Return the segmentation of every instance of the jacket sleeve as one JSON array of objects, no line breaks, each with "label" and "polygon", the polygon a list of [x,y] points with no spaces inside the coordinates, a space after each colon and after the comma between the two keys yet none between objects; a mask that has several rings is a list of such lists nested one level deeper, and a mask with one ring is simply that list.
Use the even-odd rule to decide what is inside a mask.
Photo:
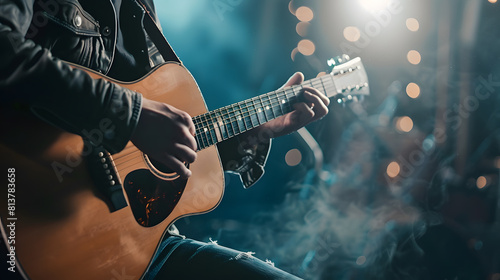
[{"label": "jacket sleeve", "polygon": [[[89,135],[96,135],[96,129],[101,136],[90,139],[94,144],[103,146],[112,153],[120,151],[127,143],[137,123],[141,108],[141,95],[132,91],[102,80],[93,80],[84,71],[72,68],[62,61],[52,56],[50,52],[26,38],[30,23],[35,20],[33,13],[33,7],[35,0],[0,0],[0,97],[2,105],[13,107],[17,104],[28,105],[36,115],[64,129],[85,137]],[[58,1],[39,1],[40,3],[57,5]]]}]

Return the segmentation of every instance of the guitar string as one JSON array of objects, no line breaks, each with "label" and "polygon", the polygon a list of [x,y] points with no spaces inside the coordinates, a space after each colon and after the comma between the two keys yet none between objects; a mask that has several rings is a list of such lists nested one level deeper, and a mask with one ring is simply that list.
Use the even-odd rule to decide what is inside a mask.
[{"label": "guitar string", "polygon": [[[203,126],[212,125],[215,121],[211,116],[208,118],[209,115],[220,109],[218,109],[213,111],[205,113],[201,115],[194,117],[193,120],[198,127],[196,130],[196,135],[203,133]],[[242,111],[236,114],[232,117],[229,116],[230,113],[221,114],[220,117],[223,117],[222,121],[227,121],[233,118],[241,118],[252,117],[256,115],[256,113],[252,113],[250,109],[244,112],[245,109],[249,109],[252,106],[258,106],[258,104],[252,104],[254,105],[249,105],[245,107],[239,106],[239,108],[232,112]],[[281,108],[282,104],[280,101],[279,97],[286,97],[284,95],[277,97],[273,97],[273,99],[269,99],[270,103],[266,105],[271,107],[269,109]],[[129,146],[123,149],[122,152],[132,148],[137,148],[133,145],[129,145]],[[249,114],[248,116],[244,116],[245,112]],[[205,120],[201,120],[201,118],[205,118]],[[250,102],[248,100],[245,104]],[[122,157],[127,156],[126,154]],[[115,159],[122,158],[119,157]],[[202,127],[199,126],[202,125]],[[223,109],[225,108],[220,108]],[[274,109],[273,112],[274,114]],[[245,126],[246,128],[246,123]]]},{"label": "guitar string", "polygon": [[[253,117],[257,116],[257,122],[261,126],[258,114],[264,114],[264,118],[267,119],[264,123],[276,118],[276,114],[274,110],[276,108],[280,109],[281,112],[284,112],[283,104],[280,99],[281,98],[290,99],[298,96],[294,89],[290,87],[253,98],[244,103],[249,105],[245,107],[238,106],[240,108],[235,115],[231,117],[230,114],[235,112],[227,112],[220,115],[223,118],[225,130],[229,131],[227,122],[232,118],[249,118],[251,127],[254,128],[252,118]],[[215,121],[212,116],[216,111],[220,111],[231,108],[231,106],[227,106],[193,118],[194,120],[198,119],[197,125],[209,126],[213,125]],[[205,146],[199,150],[220,142],[215,140],[215,143],[209,144],[210,140],[214,141],[212,133],[208,131],[202,131],[203,127],[197,129],[198,133],[196,135],[199,144]],[[248,130],[247,122],[243,121],[245,128],[243,132],[238,122],[237,124],[239,133],[235,133],[231,136],[226,138],[227,139],[240,134]],[[140,151],[138,150],[128,153],[127,153],[113,159],[117,161]],[[271,108],[260,112],[258,112],[259,106],[268,106]],[[274,116],[274,117],[269,118],[265,112],[265,111],[270,109]],[[333,84],[328,86],[323,86],[326,92],[334,88]],[[270,104],[265,104],[262,103],[262,97],[267,97]],[[137,148],[132,145],[121,151]],[[247,110],[247,112],[242,111],[251,107],[254,109]],[[284,104],[290,107],[290,101]],[[255,101],[260,102],[261,104],[255,103]],[[231,127],[231,130],[235,131],[235,129]],[[294,88],[300,87],[303,89],[301,85]],[[245,112],[249,115],[244,116]],[[315,86],[312,81],[311,85]],[[230,122],[229,126],[233,127]],[[124,162],[118,163],[123,165]],[[205,120],[201,120],[204,116]],[[283,115],[289,112],[280,114]],[[271,95],[276,95],[272,97]]]},{"label": "guitar string", "polygon": [[[201,133],[204,132],[203,130],[206,126],[214,123],[213,114],[218,118],[222,117],[222,121],[228,122],[232,118],[236,118],[241,117],[242,114],[250,112],[250,111],[238,113],[238,112],[249,108],[253,106],[253,110],[258,113],[264,113],[264,117],[268,119],[266,111],[270,109],[266,109],[260,112],[257,110],[272,106],[277,103],[272,102],[277,100],[279,104],[280,98],[283,97],[286,99],[297,97],[295,90],[297,87],[301,87],[300,91],[304,88],[301,86],[297,86],[284,89],[279,91],[285,94],[280,97],[279,93],[271,93],[262,95],[255,97],[250,100],[245,102],[245,104],[249,103],[249,106],[241,108],[238,104],[227,106],[204,114],[196,117],[193,119],[196,121],[202,126],[196,130]],[[329,87],[325,87],[321,80],[321,83],[326,92],[331,88]],[[277,94],[277,97],[272,97],[272,99],[268,96]],[[314,82],[310,83],[315,88]],[[235,116],[230,116],[233,112]],[[204,116],[206,120],[201,120]],[[293,96],[289,96],[290,92]],[[269,102],[269,105],[264,103]],[[275,116],[274,110],[272,112]],[[240,107],[239,109],[234,107]],[[251,115],[255,117],[255,114]],[[227,111],[224,113],[220,112]],[[224,125],[227,126],[227,123]],[[310,81],[306,81],[305,83]]]},{"label": "guitar string", "polygon": [[[137,160],[138,158],[139,157],[135,157],[131,159],[124,161],[122,160],[125,158],[134,154],[141,152],[137,147],[133,146],[131,146],[126,148],[121,152],[122,154],[124,150],[127,150],[133,148],[138,149],[129,153],[124,154],[117,157],[114,157],[115,165],[118,169],[118,166],[120,166],[120,168],[127,168],[122,166],[122,165],[127,163],[133,160]],[[257,114],[251,114],[247,117],[255,116]],[[142,162],[142,157],[140,157],[139,158]],[[272,106],[276,108],[279,106]],[[205,146],[204,148],[209,147],[204,145]],[[215,144],[214,142],[212,145]],[[209,136],[204,136],[207,137]],[[208,137],[207,140],[208,142]]]},{"label": "guitar string", "polygon": [[[196,123],[202,125],[201,127],[196,130],[200,133],[197,133],[199,142],[204,144],[204,140],[209,144],[209,138],[213,140],[214,136],[211,132],[205,131],[201,131],[206,127],[215,123],[215,122],[212,116],[223,110],[231,109],[235,106],[240,104],[228,106],[203,114],[192,119],[200,122]],[[311,79],[302,83],[302,85],[309,83],[315,88],[314,84],[319,82],[326,91],[331,88],[325,86],[326,83],[331,83],[335,91],[334,78],[336,76],[345,75],[361,69],[360,65],[352,68],[346,68],[337,72],[333,73],[329,75],[325,75]],[[284,92],[286,97],[288,98],[286,91],[292,89],[297,86],[292,86],[284,89],[273,92],[255,97],[248,101],[243,104],[252,103],[248,106],[256,106],[255,101],[259,99],[262,104],[262,97],[268,97],[272,93],[280,92]],[[227,116],[228,117],[222,120],[226,121],[231,118],[230,113],[234,112],[234,111],[223,114],[216,117],[223,117]],[[224,125],[227,129],[228,124],[224,122]],[[264,110],[264,117],[268,118],[267,117]],[[252,124],[252,119],[250,119],[250,123]],[[246,126],[246,122],[242,123],[247,127]],[[205,139],[203,139],[202,135],[204,135]],[[232,127],[231,121],[229,124]],[[244,131],[248,130],[246,127]],[[242,109],[247,109],[248,105],[247,107]],[[250,116],[256,116],[254,114]],[[258,118],[256,122],[259,122]],[[326,82],[324,81],[326,78]]]},{"label": "guitar string", "polygon": [[[208,145],[209,139],[213,139],[212,131],[204,131],[204,129],[211,126],[215,123],[222,121],[223,123],[223,128],[219,125],[217,126],[222,134],[224,134],[223,129],[227,131],[226,135],[229,135],[226,139],[242,133],[239,123],[235,123],[237,128],[240,132],[236,132],[236,130],[233,126],[234,119],[241,121],[241,116],[246,113],[249,113],[250,119],[249,119],[251,128],[254,128],[253,123],[253,117],[257,116],[257,126],[261,125],[259,116],[262,115],[266,122],[276,118],[274,110],[269,110],[274,108],[272,101],[277,99],[281,110],[280,98],[290,99],[297,96],[297,95],[294,89],[287,88],[283,90],[284,95],[275,97],[271,100],[268,94],[255,97],[248,101],[249,105],[246,109],[253,106],[253,108],[244,112],[237,112],[244,110],[235,109],[235,105],[225,107],[206,113],[195,118],[196,124],[198,125],[197,134],[199,142],[205,145],[205,141]],[[314,87],[320,86],[318,82],[321,82],[322,86],[327,92],[333,88],[334,90],[334,84],[326,86],[321,79],[310,83]],[[242,121],[245,128],[243,132],[248,130],[246,121]],[[271,111],[274,116],[268,117],[267,111]],[[217,119],[216,120],[212,119],[214,115]],[[209,130],[216,130],[216,126],[212,129]],[[230,114],[234,114],[234,116],[230,116]],[[229,134],[233,131],[233,135]],[[313,84],[318,83],[318,86]],[[290,102],[287,103],[288,107]],[[291,92],[292,96],[289,96]],[[265,102],[271,102],[268,104]],[[226,113],[220,113],[224,111]],[[270,106],[273,108],[268,108]]]},{"label": "guitar string", "polygon": [[[250,108],[250,106],[260,105],[254,103],[256,99],[262,103],[262,97],[267,98],[270,103],[265,105],[272,107],[269,109],[274,109],[274,102],[278,97],[278,104],[279,102],[279,95],[281,92],[285,94],[283,95],[288,98],[287,91],[292,90],[295,96],[294,85],[286,88],[273,92],[255,97],[246,102],[244,101],[241,103],[246,104],[252,101],[253,104],[242,108],[239,104],[228,106],[197,116],[193,118],[194,121],[199,120],[196,124],[204,126],[197,128],[196,134],[200,136],[199,139],[201,143],[204,139],[201,138],[201,134],[204,133],[203,128],[215,122],[211,117],[208,120],[206,117],[207,115],[222,111],[223,110],[233,109],[234,111],[219,115],[225,123],[232,118],[228,115],[235,112],[234,106],[238,105],[239,109],[236,109],[236,113],[234,114],[233,118],[240,118],[246,112],[237,112]],[[326,87],[324,82],[325,76],[327,81],[328,82],[333,83],[333,80],[330,75],[326,75],[303,82],[302,86],[303,84],[310,83],[314,87],[316,82],[320,82],[327,93],[331,86]],[[135,146],[131,146],[124,149],[124,150],[136,147]],[[275,97],[270,97],[270,95],[278,95]],[[267,116],[264,111],[265,118],[269,118]],[[274,110],[272,110],[273,115],[275,115]],[[200,119],[205,116],[205,120]],[[208,141],[207,135],[204,136]],[[295,88],[300,86],[298,84]],[[246,128],[246,123],[244,123],[244,124]],[[253,114],[249,116],[254,116]]]},{"label": "guitar string", "polygon": [[[254,97],[247,101],[248,102],[256,100],[262,100],[262,97],[268,97],[271,95],[277,95],[280,93],[285,93],[285,95],[287,95],[287,91],[293,90],[297,88],[297,87],[301,87],[301,91],[302,89],[304,84],[309,83],[314,87],[314,83],[321,84],[326,84],[321,80],[323,79],[316,79],[318,78],[310,80],[304,82],[300,85],[291,86],[289,87],[265,94]],[[235,105],[230,105],[215,110],[211,112],[219,111],[233,106]],[[333,83],[333,79],[329,79],[327,80]],[[201,114],[200,116],[194,117],[196,118],[202,116]],[[204,115],[211,113],[209,112]],[[320,78],[324,77],[322,76],[323,77],[318,77]],[[242,103],[245,102],[244,100]],[[292,93],[295,94],[295,92]]]},{"label": "guitar string", "polygon": [[[124,161],[121,160],[124,159],[124,158],[140,152],[141,152],[138,148],[132,145],[130,146],[125,148],[121,153],[125,150],[126,150],[134,148],[138,150],[136,150],[132,152],[124,154],[114,158],[115,164],[116,162],[116,167],[120,166],[120,168],[126,168],[131,166],[123,167],[122,165],[131,161],[139,159],[139,162],[132,164],[133,165],[137,164],[142,161],[142,157],[139,158],[137,157]],[[282,112],[283,112],[282,104],[279,99],[274,100],[279,102],[267,104],[266,106],[270,106],[270,108],[280,108]],[[198,144],[203,144],[204,147],[197,150],[200,150],[213,145],[220,142],[216,140],[216,142],[211,144],[210,145],[208,135],[205,135],[207,144],[203,143],[198,142]],[[250,118],[258,115],[259,113],[257,111],[253,112],[248,111],[249,115],[247,116],[242,117],[244,118],[248,117]],[[239,133],[235,133],[232,137],[233,137],[242,133],[249,130],[246,126],[245,130],[241,132],[241,128]],[[279,97],[288,97],[286,94],[286,89],[281,92],[285,94],[286,95],[278,96]],[[241,109],[246,109],[256,105],[254,104]],[[266,117],[267,121],[263,122],[265,123],[273,119],[273,118],[270,119]],[[293,96],[289,96],[292,97],[297,97],[294,92],[292,92]],[[196,117],[200,118],[204,115],[209,114],[207,113],[204,114]],[[228,112],[227,114],[224,114],[229,117],[226,120],[230,119],[229,114]],[[213,142],[213,135],[210,135],[210,140],[211,138]],[[289,102],[284,104],[290,106]],[[240,116],[246,112],[244,112],[239,114]],[[227,124],[225,124],[226,130],[228,130],[227,128]],[[221,140],[225,140],[227,139],[231,137],[229,137]],[[257,122],[261,122],[258,119],[257,117]],[[210,120],[215,121],[211,117]],[[237,117],[236,115],[231,118],[233,118]],[[211,125],[208,123],[206,123],[206,125]],[[272,110],[273,114],[274,114],[274,110]],[[283,115],[287,113],[285,113],[281,114]],[[291,90],[289,89],[287,88],[287,90]],[[251,122],[252,124],[253,126],[253,122]],[[260,123],[258,126],[261,125]],[[326,86],[325,89],[327,88]],[[238,126],[239,128],[239,123]]]},{"label": "guitar string", "polygon": [[[214,124],[216,120],[212,119],[215,114],[217,118],[222,118],[224,128],[230,135],[229,131],[233,130],[233,135],[226,138],[233,137],[249,130],[245,118],[249,117],[251,128],[254,128],[253,123],[253,117],[257,116],[257,123],[261,124],[259,118],[259,114],[263,114],[265,121],[264,123],[276,118],[274,108],[280,109],[282,115],[287,114],[282,110],[284,109],[280,98],[290,99],[297,96],[295,89],[300,88],[301,91],[304,85],[308,86],[309,83],[312,87],[318,87],[320,82],[322,87],[327,93],[330,90],[336,90],[332,75],[325,75],[304,82],[300,85],[289,87],[266,94],[255,97],[245,102],[225,107],[194,117],[193,119],[198,127],[195,134],[198,144],[204,146],[201,149],[205,148],[219,142],[212,133],[212,129],[205,131],[206,127]],[[232,117],[237,119],[238,134],[236,133],[232,123],[233,121],[228,122]],[[119,160],[134,153],[139,152],[139,149],[130,153],[127,153],[119,157],[114,160]],[[245,127],[242,132],[239,123],[239,118],[244,119],[243,124]],[[266,110],[270,110],[273,115],[270,119],[267,115]],[[132,145],[124,149],[126,150],[136,148]],[[328,83],[332,84],[325,86],[325,77]],[[259,109],[271,107],[260,112]],[[290,107],[290,101],[284,104]],[[224,134],[221,127],[218,127],[221,133]],[[241,104],[248,105],[245,107],[241,107]],[[234,117],[229,115],[234,113]],[[266,105],[264,102],[270,102]],[[214,133],[216,128],[213,127]],[[291,92],[292,96],[288,96]],[[225,109],[226,113],[222,113]],[[221,137],[225,140],[223,135]],[[243,114],[249,114],[246,116]]]},{"label": "guitar string", "polygon": [[[293,90],[290,97],[290,92],[286,92],[267,95],[263,98],[268,100],[264,101],[262,96],[256,97],[241,104],[237,104],[221,108],[204,114],[194,119],[198,127],[197,131],[201,133],[205,133],[204,129],[215,123],[223,122],[225,126],[233,121],[230,120],[241,121],[248,116],[250,122],[249,126],[253,126],[253,118],[251,117],[257,116],[257,124],[259,121],[258,114],[264,113],[264,117],[267,119],[266,111],[272,109],[273,115],[276,115],[274,108],[280,109],[281,113],[277,111],[278,114],[283,114],[283,100],[288,100],[290,104],[290,99],[297,96]],[[247,122],[242,121],[246,131],[248,129]],[[270,95],[277,95],[271,98]]]},{"label": "guitar string", "polygon": [[[233,127],[231,119],[235,119],[239,121],[244,118],[249,118],[250,122],[249,126],[253,126],[253,117],[257,116],[257,123],[260,123],[258,114],[263,114],[264,118],[268,121],[276,118],[275,108],[279,109],[279,111],[283,112],[283,104],[280,102],[284,99],[290,99],[297,96],[295,90],[297,87],[294,88],[288,88],[256,97],[242,104],[248,105],[242,107],[241,104],[236,104],[231,106],[227,106],[198,116],[193,118],[197,127],[196,132],[197,139],[199,143],[205,145],[205,141],[208,144],[209,139],[214,137],[208,131],[204,131],[204,128],[214,124],[216,120],[213,119],[213,115],[219,113],[218,117],[223,121],[225,129],[229,132],[229,130],[236,131]],[[235,133],[230,137],[232,137],[248,130],[247,122],[245,120],[242,124],[246,127],[242,130],[237,122],[239,133]],[[333,85],[323,87],[325,91],[329,91]],[[273,116],[268,117],[267,111],[271,111]],[[131,145],[123,150],[122,151],[136,147]],[[260,112],[257,110],[269,107],[269,109],[265,109]],[[225,113],[221,113],[223,110],[233,110],[231,111],[226,111]],[[276,112],[282,115],[285,113]],[[313,82],[311,86],[315,86]],[[243,115],[248,114],[247,117]],[[128,155],[126,153],[123,157]],[[264,102],[270,102],[267,104]],[[232,116],[229,114],[235,114]]]}]

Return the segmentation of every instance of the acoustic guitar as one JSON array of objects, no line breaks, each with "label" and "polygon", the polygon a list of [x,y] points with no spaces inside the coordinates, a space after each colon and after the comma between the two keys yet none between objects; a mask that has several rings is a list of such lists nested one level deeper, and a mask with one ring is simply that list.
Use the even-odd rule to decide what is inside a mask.
[{"label": "acoustic guitar", "polygon": [[8,270],[19,271],[26,279],[70,279],[74,280],[103,279],[140,279],[146,270],[168,226],[181,217],[210,211],[218,205],[224,193],[224,175],[216,144],[252,129],[291,111],[293,103],[299,102],[302,86],[314,87],[341,103],[369,94],[367,75],[359,57],[345,62],[338,58],[331,61],[337,64],[331,73],[306,81],[301,85],[284,88],[208,112],[201,93],[193,77],[182,64],[168,63],[158,66],[142,78],[134,82],[121,82],[76,65],[71,66],[82,69],[95,79],[104,79],[143,94],[146,98],[170,104],[190,114],[196,127],[197,160],[188,166],[193,173],[189,179],[183,179],[149,158],[130,142],[121,152],[112,155],[95,144],[103,132],[98,128],[91,132],[95,142],[90,143],[79,136],[62,130],[42,121],[21,108],[8,108],[2,112],[0,144],[0,168],[8,180],[2,188],[0,203],[1,229],[4,241],[7,246]]}]

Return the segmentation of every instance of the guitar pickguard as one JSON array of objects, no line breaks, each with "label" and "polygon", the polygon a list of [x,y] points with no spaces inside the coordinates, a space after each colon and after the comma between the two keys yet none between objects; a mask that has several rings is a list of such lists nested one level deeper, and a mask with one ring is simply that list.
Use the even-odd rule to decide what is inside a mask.
[{"label": "guitar pickguard", "polygon": [[146,169],[139,169],[129,173],[124,180],[123,186],[127,194],[130,206],[136,221],[141,225],[145,227],[152,227],[159,224],[169,216],[179,201],[186,187],[187,179],[163,180],[157,177]]}]

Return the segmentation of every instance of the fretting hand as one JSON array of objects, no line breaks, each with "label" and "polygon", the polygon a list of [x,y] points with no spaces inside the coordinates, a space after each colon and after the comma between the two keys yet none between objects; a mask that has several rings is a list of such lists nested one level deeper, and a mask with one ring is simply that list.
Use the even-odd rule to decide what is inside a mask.
[{"label": "fretting hand", "polygon": [[[269,137],[273,138],[288,134],[304,126],[325,116],[328,112],[328,107],[330,100],[321,92],[314,88],[308,87],[303,87],[303,97],[306,102],[295,103],[293,111],[268,122],[250,132],[252,135],[258,135],[260,140],[266,140],[261,137]],[[304,80],[304,75],[299,72],[293,74],[283,87],[286,87],[301,84]]]}]

